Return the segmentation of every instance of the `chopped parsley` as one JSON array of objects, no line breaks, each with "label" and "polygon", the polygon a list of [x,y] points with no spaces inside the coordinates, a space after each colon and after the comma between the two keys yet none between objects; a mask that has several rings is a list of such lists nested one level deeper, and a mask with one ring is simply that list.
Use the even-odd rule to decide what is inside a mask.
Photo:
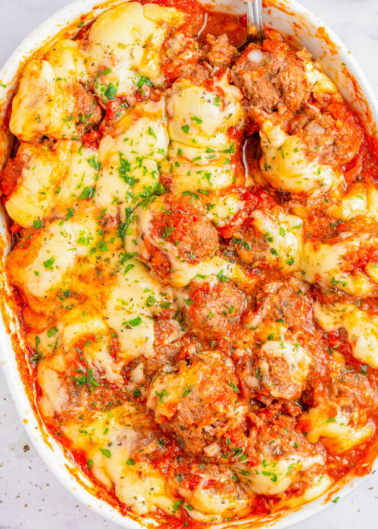
[{"label": "chopped parsley", "polygon": [[111,458],[111,454],[110,450],[101,448],[99,448],[100,451],[105,457],[110,459]]}]

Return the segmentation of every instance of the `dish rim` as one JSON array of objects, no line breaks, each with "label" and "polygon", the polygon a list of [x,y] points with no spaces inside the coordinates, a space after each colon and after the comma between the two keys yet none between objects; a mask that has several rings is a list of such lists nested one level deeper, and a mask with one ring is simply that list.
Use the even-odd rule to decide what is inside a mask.
[{"label": "dish rim", "polygon": [[[64,456],[61,448],[47,432],[34,413],[18,369],[11,336],[7,333],[3,315],[0,319],[0,361],[16,409],[30,440],[44,463],[57,479],[75,498],[101,516],[127,529],[137,529],[143,527],[139,522],[124,516],[109,504],[90,493],[87,489],[91,487],[90,481],[80,473],[72,462]],[[22,64],[35,52],[81,17],[98,9],[93,18],[97,17],[103,10],[128,0],[117,0],[98,3],[98,0],[75,0],[54,13],[33,30],[19,45],[0,70],[0,83],[6,86],[0,86],[0,105],[1,111],[0,126],[8,103],[12,96]],[[320,19],[310,11],[302,6],[295,0],[268,0],[269,6],[288,8],[297,15],[301,14],[313,27],[324,28],[331,41],[338,49],[338,54],[344,61],[348,69],[356,79],[376,123],[378,123],[378,101],[370,84],[357,61],[337,35]],[[279,518],[274,524],[274,529],[287,529],[324,511],[332,506],[329,491],[321,497]],[[369,478],[369,474],[362,477],[354,476],[336,490],[340,500],[344,498]],[[256,522],[242,520],[234,523],[217,524],[217,527],[241,526],[247,527]],[[0,234],[7,243],[5,251],[10,247],[4,221],[0,226]],[[4,272],[0,266],[0,282],[6,283]],[[374,463],[372,470],[378,469],[378,457]],[[77,472],[83,485],[73,476]],[[233,0],[222,0],[232,6]],[[3,209],[0,215],[2,221],[5,214]],[[270,526],[272,518],[265,521]],[[216,2],[206,7],[215,7]],[[263,528],[260,521],[256,524]],[[48,438],[49,444],[44,439]]]}]

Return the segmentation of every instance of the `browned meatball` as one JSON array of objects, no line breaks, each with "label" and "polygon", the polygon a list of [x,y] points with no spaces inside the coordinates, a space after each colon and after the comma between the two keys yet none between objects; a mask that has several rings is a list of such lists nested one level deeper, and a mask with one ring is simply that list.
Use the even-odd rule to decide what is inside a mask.
[{"label": "browned meatball", "polygon": [[[275,400],[291,401],[299,398],[306,387],[307,381],[307,374],[316,367],[311,355],[311,344],[314,337],[315,329],[313,320],[311,298],[305,285],[296,279],[292,278],[284,282],[274,282],[266,285],[256,296],[256,310],[243,318],[244,327],[237,331],[234,341],[236,348],[233,353],[236,364],[236,368],[245,396],[251,399],[258,399],[266,405],[270,405]],[[300,336],[301,342],[297,341]]]},{"label": "browned meatball", "polygon": [[215,338],[224,336],[226,332],[230,330],[232,326],[238,323],[243,312],[246,308],[247,303],[243,291],[238,288],[233,281],[220,281],[214,276],[199,286],[194,284],[189,287],[188,292],[189,297],[185,301],[186,320],[191,329],[197,334],[205,338]]},{"label": "browned meatball", "polygon": [[293,112],[298,110],[307,99],[311,91],[311,87],[305,77],[304,64],[311,56],[304,50],[297,53],[281,42],[267,40],[262,47],[255,44],[250,45],[237,62],[231,71],[234,83],[242,89],[246,97],[250,100],[252,108],[271,113],[275,111],[282,105]]},{"label": "browned meatball", "polygon": [[79,123],[79,134],[81,135],[90,130],[101,122],[103,116],[103,112],[96,99],[93,95],[86,91],[80,83],[76,83],[73,88],[73,94],[77,101],[77,108]]},{"label": "browned meatball", "polygon": [[329,105],[324,113],[316,113],[314,109],[307,108],[302,112],[294,116],[287,124],[287,132],[301,137],[306,148],[306,156],[308,160],[317,159],[319,163],[326,164],[343,164],[347,163],[353,159],[357,153],[362,140],[362,130],[356,118],[350,110],[343,103],[333,103]]},{"label": "browned meatball", "polygon": [[163,283],[168,281],[173,268],[172,259],[177,259],[183,263],[194,264],[207,260],[213,256],[218,248],[218,233],[202,211],[192,204],[189,197],[178,197],[171,195],[166,195],[152,204],[154,210],[148,235],[144,234],[143,242],[150,257],[148,264]]},{"label": "browned meatball", "polygon": [[240,392],[232,364],[218,351],[206,351],[201,354],[197,353],[177,363],[173,373],[166,373],[164,369],[156,377],[150,391],[147,406],[155,410],[155,420],[165,432],[174,433],[179,442],[188,453],[201,454],[204,448],[213,442],[229,429],[235,428],[240,422],[244,420],[243,407],[240,402]]},{"label": "browned meatball", "polygon": [[312,301],[311,294],[306,284],[293,278],[291,278],[286,281],[281,281],[268,284],[257,295],[256,299],[258,308],[257,312],[261,314],[262,320],[276,321],[281,321],[295,333],[300,332],[305,332],[313,336],[315,329],[312,314]]},{"label": "browned meatball", "polygon": [[225,34],[218,37],[213,37],[215,36],[209,34],[206,38],[206,43],[208,46],[208,51],[206,56],[206,60],[214,67],[221,67],[226,68],[230,66],[232,58],[238,54],[237,49],[233,46],[229,44],[227,35]]},{"label": "browned meatball", "polygon": [[[244,356],[240,357],[237,366],[237,372],[245,395],[250,399],[256,399],[268,406],[277,400],[282,401],[292,401],[299,398],[306,387],[306,377],[312,364],[311,359],[301,347],[297,351],[290,343],[282,342],[270,342],[261,346],[254,335],[253,331],[246,330],[239,344],[245,349],[238,349],[239,357],[244,351]],[[253,348],[251,355],[248,351],[249,347]]]},{"label": "browned meatball", "polygon": [[175,34],[169,39],[165,41],[162,51],[162,68],[165,76],[172,82],[181,76],[185,76],[192,75],[195,71],[199,61],[202,57],[202,51],[199,46],[197,41],[191,36],[185,35],[180,32]]}]

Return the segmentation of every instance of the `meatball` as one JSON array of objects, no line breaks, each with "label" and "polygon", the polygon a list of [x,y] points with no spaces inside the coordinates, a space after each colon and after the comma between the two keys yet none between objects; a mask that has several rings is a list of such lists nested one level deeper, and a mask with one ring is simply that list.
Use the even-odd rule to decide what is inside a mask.
[{"label": "meatball", "polygon": [[203,450],[224,434],[228,429],[232,429],[242,422],[245,414],[245,406],[240,402],[240,392],[231,361],[227,361],[221,353],[216,351],[206,351],[201,354],[195,354],[177,363],[173,373],[165,373],[163,369],[155,379],[150,390],[147,406],[155,411],[155,422],[167,433],[174,433],[178,441],[187,453],[201,455]]},{"label": "meatball", "polygon": [[73,88],[73,94],[77,101],[77,110],[79,119],[78,130],[80,135],[90,131],[90,130],[101,122],[103,116],[103,112],[96,99],[93,95],[86,91],[80,83],[76,83]]},{"label": "meatball", "polygon": [[[213,257],[218,248],[218,233],[206,216],[200,205],[193,205],[189,197],[177,197],[169,194],[159,198],[144,208],[139,209],[137,220],[137,237],[139,237],[139,257],[148,264],[152,272],[161,282],[175,286],[185,286],[197,273],[199,264]],[[130,251],[134,251],[135,246],[131,242]],[[134,235],[130,238],[134,239]]]},{"label": "meatball", "polygon": [[208,49],[206,59],[213,67],[223,68],[227,68],[230,66],[232,58],[237,55],[238,51],[235,47],[229,44],[227,35],[225,34],[218,37],[214,37],[214,36],[210,34],[206,36],[206,44],[208,45]]},{"label": "meatball", "polygon": [[335,143],[336,147],[336,154],[337,160],[341,165],[349,162],[354,158],[358,151],[362,141],[363,133],[361,127],[352,111],[345,105],[341,103],[335,102],[328,106],[327,111],[332,117],[335,123],[335,127],[337,131],[337,135]]},{"label": "meatball", "polygon": [[298,343],[292,343],[280,335],[276,340],[271,334],[269,341],[260,347],[260,336],[249,330],[245,332],[241,344],[244,348],[253,347],[253,354],[245,353],[238,363],[237,372],[243,386],[244,393],[250,398],[258,399],[266,405],[270,405],[275,399],[281,399],[285,401],[291,401],[299,398],[306,386],[306,380],[313,360]]},{"label": "meatball", "polygon": [[235,325],[240,321],[240,318],[246,308],[246,299],[243,291],[238,288],[233,281],[219,281],[216,276],[212,276],[200,285],[192,284],[189,288],[189,298],[184,298],[186,319],[187,323],[193,332],[206,338],[220,338]]},{"label": "meatball", "polygon": [[159,240],[160,245],[164,246],[164,242],[174,246],[177,250],[178,257],[190,262],[196,262],[208,259],[214,255],[218,245],[218,237],[216,229],[211,224],[204,216],[201,211],[192,205],[189,197],[175,197],[169,194],[164,201],[164,207],[156,217],[152,220],[151,225],[152,236],[155,240]]},{"label": "meatball", "polygon": [[[364,376],[358,375],[359,369],[352,369],[353,363],[346,361],[348,357],[346,353],[349,348],[345,338],[333,332],[329,332],[327,342],[333,346],[332,359],[327,367],[329,375],[332,381],[325,390],[322,384],[312,390],[311,406],[307,413],[302,414],[297,430],[305,433],[309,442],[316,444],[320,438],[322,443],[332,455],[339,455],[367,441],[375,431],[371,418],[378,406],[378,395],[375,383],[368,373]],[[340,309],[340,304],[336,304]]]},{"label": "meatball", "polygon": [[256,299],[258,308],[252,317],[249,327],[259,327],[263,321],[268,321],[276,322],[281,321],[295,333],[299,332],[313,334],[314,332],[314,325],[312,317],[312,300],[308,291],[308,287],[305,283],[294,278],[284,281],[279,281],[266,284],[263,290],[259,292]]},{"label": "meatball", "polygon": [[[236,244],[236,252],[242,264],[251,264],[255,268],[261,269],[264,268],[269,268],[269,264],[272,259],[269,255],[269,243],[267,238],[270,234],[266,237],[262,237],[260,233],[255,228],[251,222],[246,222],[241,228],[239,233],[240,238]],[[267,258],[268,255],[269,261]]]},{"label": "meatball", "polygon": [[309,97],[312,88],[305,75],[305,63],[311,56],[304,50],[297,53],[284,43],[273,41],[265,41],[262,47],[256,44],[250,45],[242,55],[232,69],[232,76],[234,83],[242,89],[245,95],[250,101],[252,109],[261,110],[273,114],[281,105],[294,112],[298,110]]},{"label": "meatball", "polygon": [[[322,477],[327,478],[326,488],[332,483],[324,471],[324,465],[326,461],[325,450],[308,442],[304,435],[297,433],[295,429],[296,421],[286,415],[280,415],[275,419],[267,419],[262,411],[261,417],[255,416],[255,426],[250,429],[247,436],[242,432],[232,432],[229,448],[235,453],[233,446],[239,447],[239,453],[244,452],[247,457],[246,461],[235,462],[231,467],[237,475],[243,488],[248,495],[260,494],[268,496],[279,494],[289,491],[299,496]],[[228,462],[233,463],[230,457]]]},{"label": "meatball", "polygon": [[301,268],[301,261],[303,242],[303,238],[301,226],[302,222],[300,217],[288,214],[281,206],[274,206],[269,209],[256,209],[250,213],[249,217],[240,230],[240,239],[235,241],[237,245],[237,252],[242,261],[247,263],[251,263],[253,268],[274,269],[286,275],[298,272]]},{"label": "meatball", "polygon": [[312,160],[316,159],[322,164],[337,164],[342,165],[351,161],[357,153],[362,140],[362,130],[355,117],[351,111],[343,104],[339,103],[333,103],[329,105],[324,113],[317,113],[312,109],[307,109],[302,113],[296,115],[288,122],[288,131],[290,135],[295,134],[302,138],[305,148],[305,153],[308,160]]},{"label": "meatball", "polygon": [[235,338],[235,344],[237,348],[234,353],[237,364],[237,372],[244,393],[246,397],[259,400],[268,406],[275,400],[286,402],[298,399],[306,387],[308,373],[315,368],[315,364],[309,344],[314,336],[315,331],[311,309],[311,300],[307,294],[308,287],[303,283],[295,279],[291,279],[286,282],[279,282],[267,284],[263,290],[257,295],[256,300],[258,308],[254,313],[250,313],[242,320],[246,328],[240,330]]},{"label": "meatball", "polygon": [[193,74],[202,56],[202,51],[201,51],[197,41],[191,36],[185,35],[180,32],[175,34],[165,42],[162,52],[163,64],[162,68],[166,77],[173,81],[182,76],[187,76]]}]

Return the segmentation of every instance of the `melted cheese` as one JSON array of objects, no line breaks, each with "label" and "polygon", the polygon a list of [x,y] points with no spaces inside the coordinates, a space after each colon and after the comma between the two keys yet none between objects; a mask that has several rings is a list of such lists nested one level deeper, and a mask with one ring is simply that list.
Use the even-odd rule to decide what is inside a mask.
[{"label": "melted cheese", "polygon": [[[65,356],[61,354],[55,356],[53,362],[49,362],[43,360],[39,362],[38,369],[37,379],[43,393],[40,399],[39,404],[43,417],[51,417],[64,411],[69,405],[69,399],[64,387],[63,384],[65,378],[64,374],[67,366],[65,362]],[[53,368],[49,367],[51,363],[53,363]]]},{"label": "melted cheese", "polygon": [[287,392],[285,388],[281,392],[279,388],[276,388],[274,383],[270,378],[269,361],[272,360],[284,361],[287,367],[287,376],[291,383],[297,384],[300,388],[304,389],[310,366],[313,364],[313,360],[299,344],[295,345],[285,341],[269,341],[261,347],[261,351],[267,359],[267,362],[263,362],[260,368],[262,372],[263,380],[264,385],[271,387],[270,393],[273,397],[278,398],[287,399]]},{"label": "melted cheese", "polygon": [[207,215],[213,222],[215,226],[219,227],[223,227],[229,224],[237,213],[243,209],[244,205],[243,201],[237,193],[231,193],[224,196],[216,198],[214,201],[212,200],[208,203],[206,208],[208,212]]},{"label": "melted cheese", "polygon": [[[243,111],[240,103],[242,95],[239,89],[228,84],[227,75],[223,75],[220,81],[214,81],[214,90],[193,84],[188,78],[178,81],[173,85],[171,93],[167,101],[169,120],[168,130],[171,140],[181,143],[190,147],[207,148],[218,150],[225,150],[231,148],[232,140],[227,133],[228,129],[243,122]],[[218,96],[217,88],[223,91],[222,97]]]},{"label": "melted cheese", "polygon": [[63,80],[67,83],[69,82],[73,83],[77,80],[86,81],[87,77],[86,73],[85,58],[81,52],[78,44],[76,41],[69,39],[63,39],[56,42],[46,55],[46,59],[52,67],[56,76],[56,81]]},{"label": "melted cheese", "polygon": [[164,204],[164,200],[159,198],[152,202],[146,207],[140,207],[135,211],[134,220],[128,228],[125,239],[125,250],[130,253],[137,252],[140,258],[147,262],[150,256],[143,242],[146,237],[154,247],[163,249],[166,257],[170,260],[172,267],[171,266],[170,284],[174,287],[180,288],[185,286],[198,275],[202,276],[215,275],[221,273],[232,279],[248,280],[242,271],[237,265],[230,263],[219,257],[215,256],[207,261],[196,263],[191,263],[180,258],[178,254],[177,247],[173,244],[164,240],[164,245],[158,244],[162,241],[152,234],[151,227],[151,223]]},{"label": "melted cheese", "polygon": [[[172,193],[177,194],[181,194],[186,191],[197,193],[199,189],[211,193],[216,193],[233,185],[235,179],[233,168],[230,164],[229,156],[221,153],[213,155],[214,161],[208,161],[205,159],[198,160],[200,155],[189,160],[188,158],[182,155],[176,156],[173,154],[183,152],[178,142],[172,142],[169,152],[169,160],[165,160],[161,169],[166,178],[169,182],[169,187]],[[202,155],[206,156],[202,149]]]},{"label": "melted cheese", "polygon": [[265,254],[265,257],[273,266],[278,267],[283,274],[289,274],[297,271],[301,269],[301,265],[303,248],[303,239],[302,220],[298,217],[286,214],[281,208],[277,206],[268,211],[256,210],[252,213],[253,223],[255,227],[263,236],[268,245],[269,249]]},{"label": "melted cheese", "polygon": [[320,438],[326,438],[322,440],[332,454],[337,455],[341,454],[366,441],[373,435],[375,428],[374,423],[369,423],[364,426],[355,426],[351,420],[351,413],[343,412],[338,406],[335,414],[335,404],[324,401],[317,406],[310,409],[308,413],[303,415],[303,419],[310,427],[307,437],[308,441],[312,443],[318,442]]},{"label": "melted cheese", "polygon": [[9,256],[7,263],[8,271],[13,282],[20,287],[27,297],[29,304],[39,312],[43,305],[46,310],[54,310],[54,303],[61,304],[56,296],[58,290],[65,290],[70,288],[72,279],[71,274],[78,259],[86,256],[89,251],[88,241],[96,240],[96,225],[93,217],[89,214],[81,217],[79,222],[73,219],[66,221],[54,221],[50,223],[43,229],[34,235],[32,245],[25,249],[21,245]]},{"label": "melted cheese", "polygon": [[129,204],[134,208],[136,202],[152,194],[160,186],[158,168],[157,163],[163,160],[167,154],[168,143],[169,139],[167,134],[165,104],[164,97],[158,102],[148,102],[136,105],[132,110],[125,114],[112,131],[101,140],[99,150],[99,157],[101,164],[100,176],[96,188],[96,206],[102,209],[106,209],[108,215],[115,216],[118,211],[124,216],[125,204]]},{"label": "melted cheese", "polygon": [[174,307],[172,291],[161,286],[157,280],[151,276],[146,266],[136,260],[132,259],[126,262],[126,268],[117,272],[115,286],[109,297],[105,311],[108,324],[118,335],[120,346],[120,353],[124,361],[127,362],[142,355],[149,357],[153,356],[155,336],[153,315],[161,315],[161,302],[169,303]]},{"label": "melted cheese", "polygon": [[315,301],[313,308],[314,315],[322,329],[327,332],[332,332],[342,328],[346,330],[348,334],[348,341],[352,348],[353,356],[362,362],[370,365],[375,368],[378,368],[378,317],[370,314],[357,308],[354,304],[348,304],[336,303],[332,305],[321,304]]},{"label": "melted cheese", "polygon": [[94,191],[99,174],[98,154],[96,149],[83,146],[80,142],[72,142],[70,149],[70,158],[68,167],[63,178],[59,183],[54,192],[52,202],[55,203],[55,208],[66,213],[68,208],[74,208],[80,201],[91,197],[94,193]]},{"label": "melted cheese", "polygon": [[260,130],[261,144],[263,153],[260,162],[260,167],[264,177],[276,189],[286,191],[295,194],[307,194],[314,196],[320,193],[324,193],[340,185],[343,181],[343,176],[339,171],[328,165],[322,165],[315,159],[309,162],[304,151],[305,147],[298,136],[290,136],[283,131],[280,125],[267,120],[263,124]]},{"label": "melted cheese", "polygon": [[350,188],[344,197],[338,203],[331,206],[328,210],[329,215],[335,219],[347,221],[362,216],[373,219],[374,221],[378,222],[378,191],[374,185],[370,184],[357,183],[350,187]]},{"label": "melted cheese", "polygon": [[199,275],[202,276],[198,279],[203,279],[203,276],[207,277],[210,276],[224,276],[231,279],[235,282],[245,283],[249,283],[253,282],[248,276],[244,274],[243,270],[235,263],[229,262],[219,256],[215,256],[207,261],[202,263],[199,268]]},{"label": "melted cheese", "polygon": [[76,137],[78,132],[75,124],[76,110],[76,102],[72,90],[75,83],[86,78],[86,71],[83,57],[76,42],[71,40],[62,40],[57,42],[47,55],[45,60],[30,60],[23,70],[18,91],[12,103],[12,113],[10,123],[10,130],[22,141],[32,141],[45,135],[53,139],[72,139]]},{"label": "melted cheese", "polygon": [[73,223],[67,223],[62,230],[58,222],[53,222],[44,230],[39,238],[40,246],[39,251],[35,252],[34,258],[30,252],[28,261],[22,269],[22,276],[23,290],[38,298],[43,298],[55,291],[64,282],[63,278],[66,272],[70,270],[74,266],[77,255],[76,234]]},{"label": "melted cheese", "polygon": [[326,474],[321,474],[320,476],[316,476],[313,480],[312,485],[306,489],[304,493],[299,496],[293,496],[287,499],[280,500],[273,510],[275,511],[286,507],[287,508],[293,509],[304,504],[305,503],[313,501],[321,496],[328,490],[329,490],[333,483],[333,480]]},{"label": "melted cheese", "polygon": [[133,512],[137,514],[145,514],[155,511],[157,507],[169,514],[174,514],[173,504],[176,500],[167,488],[164,478],[146,459],[136,460],[141,441],[147,441],[144,446],[148,448],[148,452],[152,453],[156,450],[158,443],[147,422],[132,406],[125,405],[113,409],[111,416],[106,413],[97,412],[94,416],[89,415],[83,422],[72,421],[62,428],[64,432],[72,441],[74,448],[85,451],[89,460],[94,461],[92,470],[96,478],[106,486],[114,489],[118,498],[127,505],[131,507]]},{"label": "melted cheese", "polygon": [[304,457],[299,454],[292,453],[278,458],[271,458],[264,454],[264,462],[252,468],[250,466],[240,463],[232,466],[242,484],[245,491],[249,494],[254,494],[273,495],[282,493],[289,488],[291,484],[295,482],[301,472],[305,471],[316,465],[323,465],[325,462],[324,458],[319,454],[309,457]]},{"label": "melted cheese", "polygon": [[31,228],[35,221],[42,220],[49,216],[54,212],[67,214],[67,209],[74,207],[77,202],[93,194],[96,177],[96,151],[82,146],[79,142],[61,141],[56,142],[52,150],[42,144],[21,144],[17,155],[24,164],[21,175],[13,192],[6,204],[6,208],[9,216],[24,228]]},{"label": "melted cheese", "polygon": [[313,87],[313,92],[316,99],[320,99],[326,95],[336,96],[338,95],[341,100],[341,95],[337,87],[329,78],[324,72],[321,65],[318,61],[308,61],[305,66],[305,77],[308,81]]},{"label": "melted cheese", "polygon": [[[247,513],[247,509],[250,503],[250,498],[245,493],[238,483],[234,483],[234,474],[231,469],[226,469],[218,476],[205,467],[201,474],[201,481],[191,489],[184,486],[176,485],[177,491],[195,510],[188,513],[194,520],[204,522],[218,522],[222,521],[222,516],[230,517],[236,514],[241,517]],[[215,492],[212,486],[209,487],[207,483],[217,481],[217,488]]]},{"label": "melted cheese", "polygon": [[131,95],[137,88],[137,84],[142,76],[148,77],[154,85],[160,85],[165,81],[161,71],[159,53],[167,34],[174,24],[178,28],[185,20],[185,16],[174,8],[165,7],[155,4],[142,4],[135,2],[125,2],[102,13],[93,24],[88,35],[88,43],[84,42],[82,46],[88,58],[87,66],[90,78],[94,80],[97,95],[106,100],[113,99],[115,95]]},{"label": "melted cheese", "polygon": [[171,159],[162,163],[162,173],[166,175],[169,180],[169,186],[171,191],[175,194],[181,194],[184,192],[189,192],[198,193],[198,191],[212,192],[216,192],[229,187],[233,185],[234,179],[233,172],[231,168],[214,163],[204,166],[196,166],[190,162],[183,161],[177,162],[181,165],[176,165],[175,159]]},{"label": "melted cheese", "polygon": [[62,346],[67,351],[74,347],[75,343],[84,337],[91,336],[82,347],[83,355],[89,364],[105,375],[106,379],[110,382],[120,387],[124,385],[124,379],[121,374],[123,363],[116,363],[113,359],[110,353],[110,331],[107,323],[100,313],[94,310],[89,303],[76,307],[65,315],[60,325],[61,328],[59,332]]},{"label": "melted cheese", "polygon": [[360,297],[365,297],[373,293],[377,288],[378,274],[376,269],[372,264],[368,264],[365,268],[366,274],[357,268],[351,272],[345,270],[347,263],[344,257],[348,254],[352,256],[362,248],[368,246],[376,246],[376,240],[368,235],[349,236],[343,241],[332,245],[317,243],[306,241],[304,245],[303,256],[303,271],[306,273],[302,276],[306,281],[312,284],[318,283],[324,287],[336,288],[348,294]]}]

